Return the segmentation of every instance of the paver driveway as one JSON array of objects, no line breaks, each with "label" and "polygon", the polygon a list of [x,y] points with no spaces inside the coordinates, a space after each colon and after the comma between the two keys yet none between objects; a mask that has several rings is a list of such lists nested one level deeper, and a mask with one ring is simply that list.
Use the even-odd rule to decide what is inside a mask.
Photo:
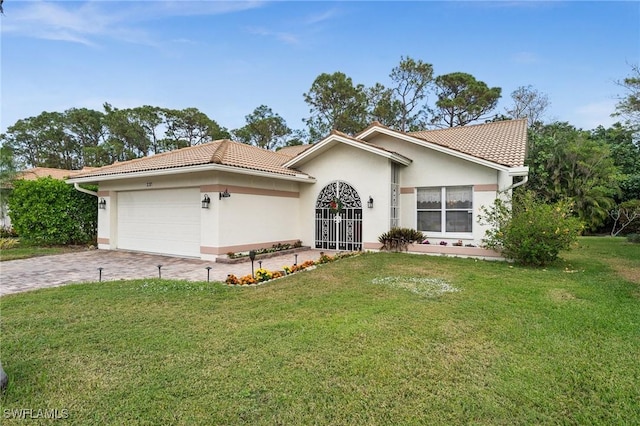
[{"label": "paver driveway", "polygon": [[[98,268],[102,268],[102,281],[158,277],[158,265],[162,265],[160,270],[162,278],[195,281],[207,281],[207,267],[211,266],[210,275],[211,281],[224,281],[229,273],[238,276],[251,274],[251,262],[231,264],[217,263],[210,261],[139,253],[105,250],[91,250],[87,251],[0,262],[0,295],[15,293],[34,289],[57,286],[70,283],[93,282],[100,280]],[[262,267],[271,270],[281,270],[284,265],[292,265],[295,261],[295,254],[286,254],[262,260]],[[314,250],[307,250],[296,253],[299,264],[307,260],[317,260],[321,252]],[[254,266],[256,270],[259,265],[256,260]]]}]

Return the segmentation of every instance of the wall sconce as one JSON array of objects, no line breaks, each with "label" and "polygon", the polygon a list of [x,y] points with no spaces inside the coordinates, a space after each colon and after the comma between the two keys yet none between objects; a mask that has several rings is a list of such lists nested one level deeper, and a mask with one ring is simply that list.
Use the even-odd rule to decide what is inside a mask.
[{"label": "wall sconce", "polygon": [[225,191],[219,193],[219,199],[226,198],[230,197],[231,195],[226,188]]},{"label": "wall sconce", "polygon": [[367,204],[368,208],[373,208],[374,201],[372,197],[370,196],[368,201]]},{"label": "wall sconce", "polygon": [[201,202],[201,207],[204,209],[208,209],[211,201],[210,198],[207,194],[205,194],[202,201]]},{"label": "wall sconce", "polygon": [[107,204],[105,199],[103,198],[102,197],[98,203],[99,210],[100,209],[106,209],[106,204]]}]

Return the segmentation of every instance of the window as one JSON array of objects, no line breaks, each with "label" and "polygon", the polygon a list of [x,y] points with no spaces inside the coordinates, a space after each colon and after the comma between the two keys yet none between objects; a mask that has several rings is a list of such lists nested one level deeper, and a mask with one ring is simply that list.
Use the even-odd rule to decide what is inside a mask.
[{"label": "window", "polygon": [[473,215],[472,204],[472,198],[473,194],[472,187],[468,186],[462,187],[440,187],[418,188],[417,195],[417,230],[426,232],[467,233],[472,233],[472,219]]},{"label": "window", "polygon": [[399,184],[399,167],[396,163],[392,163],[391,168],[391,189],[390,212],[390,228],[399,227],[399,210],[398,206]]}]

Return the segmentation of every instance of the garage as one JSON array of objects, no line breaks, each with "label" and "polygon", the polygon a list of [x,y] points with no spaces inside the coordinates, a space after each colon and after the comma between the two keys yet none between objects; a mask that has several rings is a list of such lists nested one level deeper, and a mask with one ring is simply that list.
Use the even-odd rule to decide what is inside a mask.
[{"label": "garage", "polygon": [[155,190],[118,192],[117,199],[117,247],[121,249],[163,254],[200,257],[200,192],[198,188],[182,188]]}]

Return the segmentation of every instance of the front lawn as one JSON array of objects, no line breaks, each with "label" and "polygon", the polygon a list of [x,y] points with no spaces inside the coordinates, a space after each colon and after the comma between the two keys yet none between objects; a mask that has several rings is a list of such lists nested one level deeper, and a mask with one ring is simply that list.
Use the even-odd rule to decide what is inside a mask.
[{"label": "front lawn", "polygon": [[51,255],[67,253],[77,251],[85,250],[88,248],[84,246],[43,246],[24,244],[19,242],[14,246],[10,248],[5,248],[0,250],[0,261],[6,261],[29,258],[34,257]]},{"label": "front lawn", "polygon": [[227,287],[217,283],[193,283],[165,280],[141,280],[73,285],[1,297],[2,322],[1,361],[12,382],[1,400],[4,425],[19,417],[57,415],[70,424],[288,424],[356,425],[439,424],[640,424],[640,369],[640,245],[613,238],[581,238],[581,249],[565,255],[562,263],[546,269],[530,269],[504,263],[392,253],[366,254],[321,266],[259,287]]}]

